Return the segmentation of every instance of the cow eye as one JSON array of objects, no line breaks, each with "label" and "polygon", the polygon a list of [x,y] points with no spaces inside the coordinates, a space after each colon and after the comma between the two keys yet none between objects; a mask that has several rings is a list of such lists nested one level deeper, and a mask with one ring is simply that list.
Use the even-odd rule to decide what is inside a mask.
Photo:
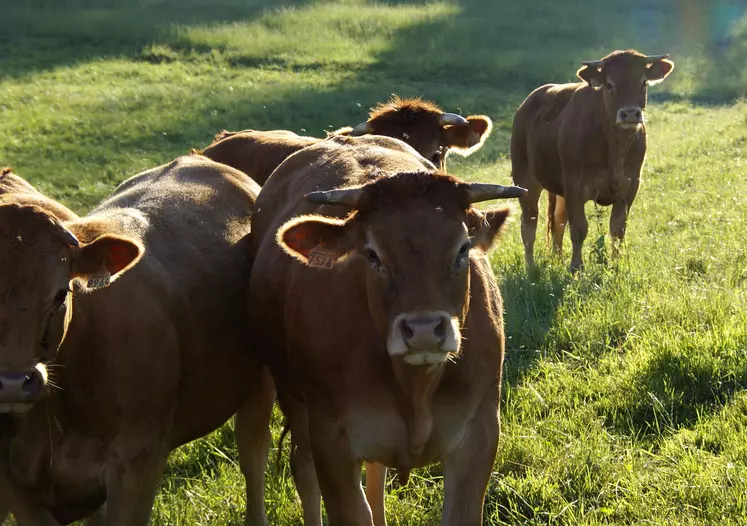
[{"label": "cow eye", "polygon": [[614,84],[611,82],[607,82],[607,87],[609,91],[614,92]]},{"label": "cow eye", "polygon": [[381,268],[381,262],[378,256],[374,250],[367,247],[364,251],[364,255],[369,264],[376,269]]},{"label": "cow eye", "polygon": [[457,265],[461,265],[468,258],[470,249],[472,248],[472,243],[469,241],[463,244],[460,248],[456,261]]},{"label": "cow eye", "polygon": [[60,307],[65,302],[70,291],[68,288],[64,288],[66,289],[62,289],[57,292],[54,298],[54,306],[56,307]]}]

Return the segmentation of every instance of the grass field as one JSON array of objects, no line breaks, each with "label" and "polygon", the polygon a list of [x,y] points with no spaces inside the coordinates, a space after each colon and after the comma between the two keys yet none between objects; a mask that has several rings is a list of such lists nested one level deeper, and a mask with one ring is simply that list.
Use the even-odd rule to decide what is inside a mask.
[{"label": "grass field", "polygon": [[[27,0],[3,3],[0,33],[0,165],[12,165],[17,173],[82,214],[127,177],[209,143],[218,129],[289,129],[311,135],[364,120],[368,107],[394,93],[432,98],[446,110],[490,114],[496,127],[484,148],[466,160],[450,158],[450,173],[472,180],[509,182],[508,146],[512,113],[530,90],[542,83],[571,81],[581,60],[597,59],[613,49],[633,47],[650,54],[670,52],[677,68],[665,83],[650,90],[649,151],[621,262],[608,266],[604,243],[609,210],[589,205],[590,230],[585,249],[586,270],[575,280],[540,240],[538,269],[526,275],[516,214],[492,259],[505,299],[507,346],[501,440],[486,503],[485,524],[747,524],[747,157],[747,14],[742,0],[525,0],[398,1],[164,0]],[[244,493],[230,424],[174,453],[154,509],[153,525],[241,525]],[[388,518],[392,525],[433,525],[439,521],[442,485],[439,465],[415,473],[407,487],[390,487],[387,498]],[[272,525],[299,524],[301,514],[285,455],[281,464],[270,466],[266,493]],[[277,414],[273,432],[277,438],[282,418]]]}]

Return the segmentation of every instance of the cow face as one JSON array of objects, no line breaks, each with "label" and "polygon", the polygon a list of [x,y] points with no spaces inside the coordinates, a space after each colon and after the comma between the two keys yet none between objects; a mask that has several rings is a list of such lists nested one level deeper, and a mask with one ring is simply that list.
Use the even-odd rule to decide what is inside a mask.
[{"label": "cow face", "polygon": [[67,228],[59,221],[41,208],[28,205],[2,204],[0,211],[0,413],[20,413],[28,410],[45,395],[51,382],[45,363],[53,359],[65,336],[72,315],[73,281],[79,279],[84,290],[104,287],[138,260],[142,251],[141,245],[135,241],[102,234],[90,243],[81,243],[72,232],[74,224]]},{"label": "cow face", "polygon": [[670,74],[674,67],[673,63],[665,58],[669,55],[646,56],[631,50],[626,52],[617,51],[598,61],[587,61],[577,73],[578,77],[603,93],[605,110],[609,121],[622,128],[629,129],[636,129],[644,123],[644,114],[647,98],[647,88],[649,84],[654,84],[662,81]]},{"label": "cow face", "polygon": [[507,208],[484,215],[470,206],[472,202],[503,197],[517,197],[524,194],[524,189],[494,185],[469,185],[448,176],[430,173],[400,173],[357,188],[308,194],[306,198],[312,202],[338,204],[352,208],[354,212],[345,220],[326,218],[319,216],[303,216],[290,221],[279,229],[277,241],[288,253],[308,266],[329,270],[356,263],[364,265],[369,312],[385,341],[389,354],[413,365],[431,365],[443,363],[460,350],[461,337],[460,329],[468,308],[470,259],[489,249],[509,214]]},{"label": "cow face", "polygon": [[444,112],[434,104],[420,99],[402,99],[395,96],[387,104],[381,104],[372,110],[368,120],[352,129],[348,133],[355,136],[369,134],[386,136],[399,139],[409,144],[421,155],[441,170],[445,170],[445,161],[447,155],[451,150],[465,157],[483,146],[492,129],[492,121],[486,116],[470,116],[466,118],[456,114]]}]

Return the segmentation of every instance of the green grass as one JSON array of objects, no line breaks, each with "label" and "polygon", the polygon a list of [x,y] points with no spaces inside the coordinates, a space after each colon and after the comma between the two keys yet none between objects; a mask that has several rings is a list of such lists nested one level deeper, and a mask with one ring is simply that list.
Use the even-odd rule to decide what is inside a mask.
[{"label": "green grass", "polygon": [[[159,0],[30,0],[3,4],[0,32],[0,161],[81,214],[105,196],[122,179],[209,143],[217,129],[284,128],[320,136],[326,130],[363,121],[368,107],[394,93],[431,97],[447,110],[491,115],[496,129],[483,149],[468,159],[451,159],[450,172],[472,180],[509,182],[508,145],[512,113],[530,90],[547,81],[571,81],[581,60],[598,58],[615,48],[634,47],[646,53],[671,52],[677,67],[669,80],[651,90],[649,118],[650,147],[641,190],[632,211],[623,258],[610,265],[605,246],[609,210],[589,205],[590,231],[585,248],[586,271],[574,279],[542,242],[538,243],[539,267],[526,275],[516,214],[492,259],[505,299],[507,347],[501,442],[486,505],[486,524],[738,524],[747,522],[747,108],[747,18],[740,0],[601,0],[597,2],[542,0],[383,1]],[[231,426],[174,452],[156,502],[154,525],[240,524],[244,497]],[[407,487],[390,486],[387,498],[390,525],[437,525],[442,489],[440,466],[416,471]],[[282,464],[270,467],[266,495],[273,525],[299,524],[301,515],[284,452]],[[273,429],[276,440],[282,419],[277,413]]]}]

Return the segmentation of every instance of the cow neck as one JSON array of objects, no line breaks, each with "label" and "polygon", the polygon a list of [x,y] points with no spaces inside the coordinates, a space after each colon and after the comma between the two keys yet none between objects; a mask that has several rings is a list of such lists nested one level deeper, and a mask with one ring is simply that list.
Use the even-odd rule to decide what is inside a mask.
[{"label": "cow neck", "polygon": [[395,375],[407,401],[407,409],[408,447],[410,456],[415,459],[419,457],[430,437],[433,425],[433,418],[431,408],[431,403],[433,396],[439,385],[444,373],[445,368],[444,364],[428,366],[413,366],[398,360],[393,363]]}]

